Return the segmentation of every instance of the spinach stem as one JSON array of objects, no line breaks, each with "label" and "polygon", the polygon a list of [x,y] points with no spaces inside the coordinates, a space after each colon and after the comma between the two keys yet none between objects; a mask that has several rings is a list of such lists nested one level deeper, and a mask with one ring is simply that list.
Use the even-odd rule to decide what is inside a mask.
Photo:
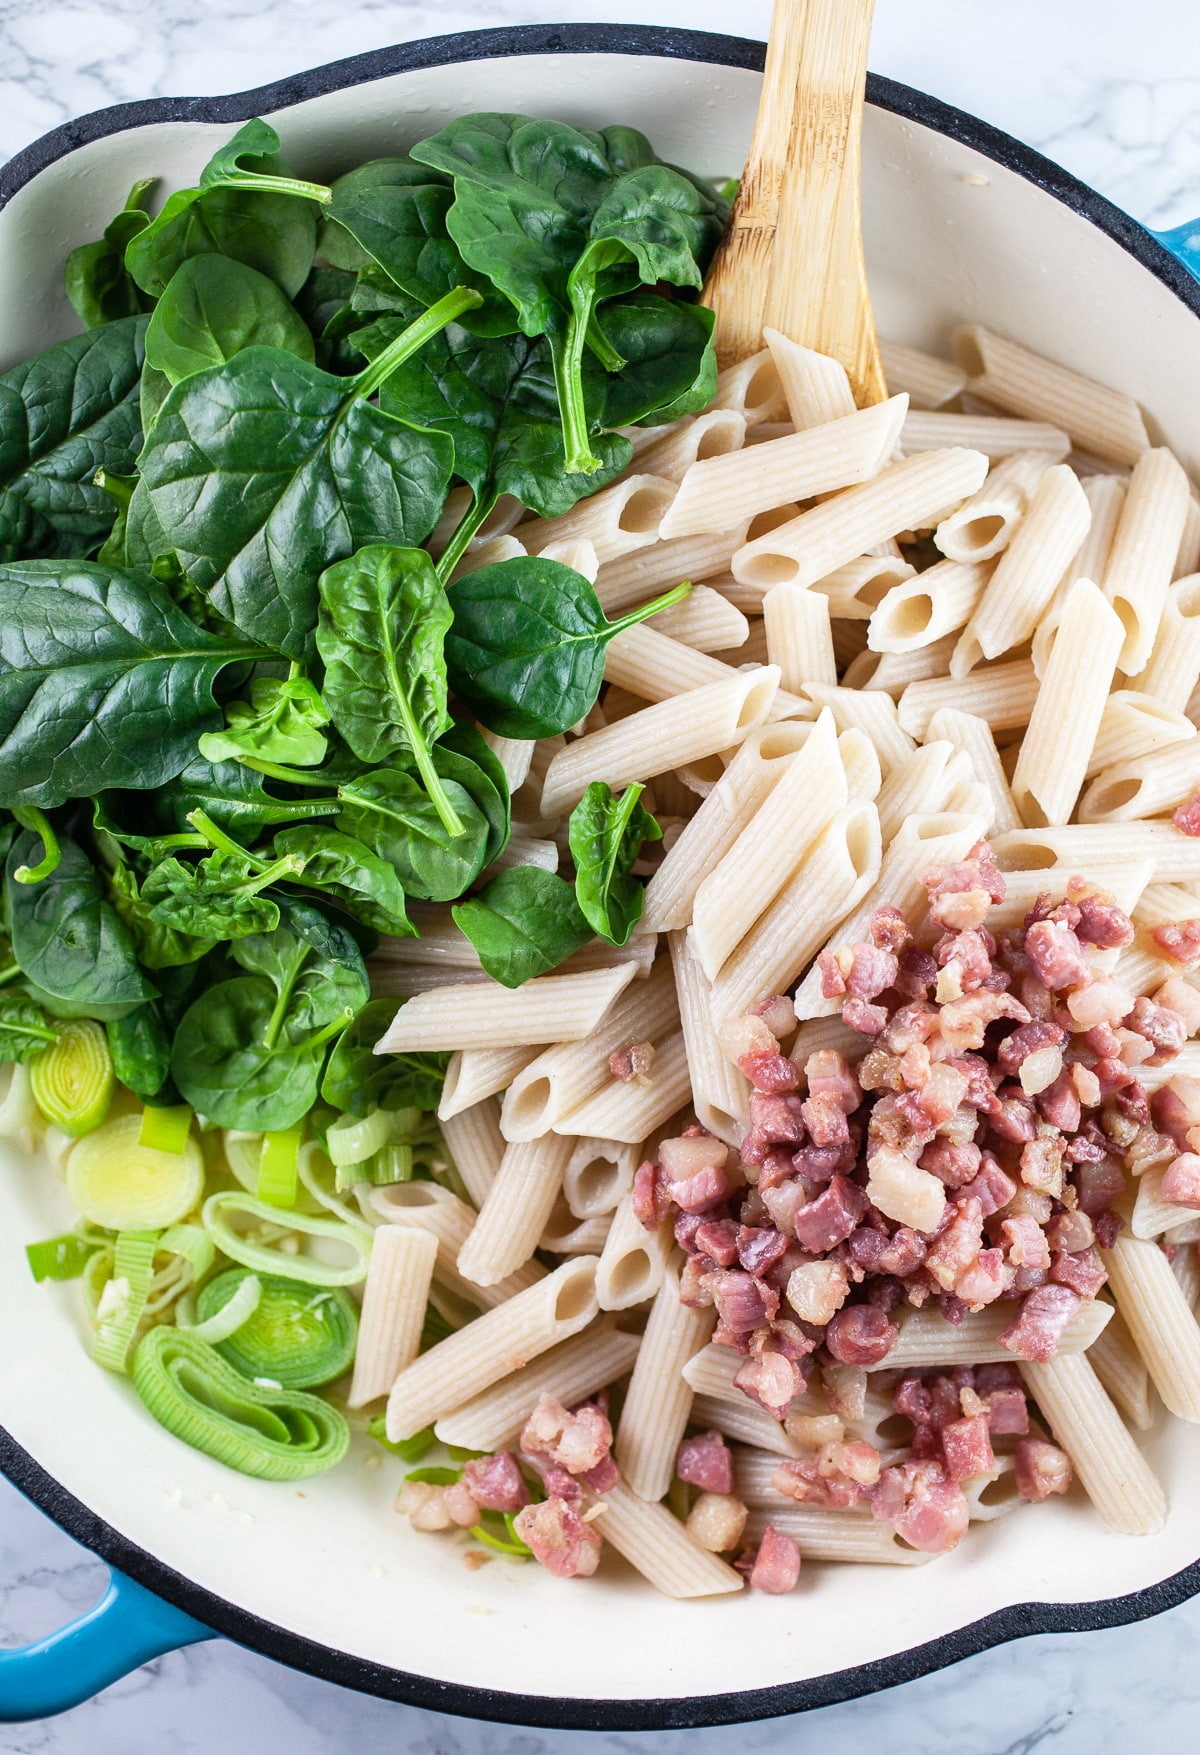
[{"label": "spinach stem", "polygon": [[606,640],[685,599],[692,591],[691,581],[684,581],[648,604],[636,608],[617,620],[607,624],[603,634]]},{"label": "spinach stem", "polygon": [[582,381],[582,358],[588,321],[573,309],[568,322],[565,341],[551,338],[551,351],[562,425],[565,457],[564,467],[566,474],[593,474],[601,467],[600,461],[591,450]]},{"label": "spinach stem", "polygon": [[18,806],[13,808],[13,815],[23,828],[40,836],[43,848],[42,857],[34,866],[26,865],[17,866],[13,874],[15,881],[28,885],[41,882],[55,871],[60,863],[61,853],[57,837],[45,813],[39,808],[32,806]]},{"label": "spinach stem", "polygon": [[286,194],[313,200],[327,206],[333,199],[332,190],[327,186],[300,179],[279,177],[273,175],[239,171],[233,176],[221,178],[213,187],[228,187],[274,194]]},{"label": "spinach stem", "polygon": [[244,858],[261,871],[267,863],[254,855],[228,835],[201,809],[197,808],[187,813],[186,820],[191,823],[201,840],[215,851]]},{"label": "spinach stem", "polygon": [[613,373],[621,370],[629,363],[613,346],[600,329],[594,309],[589,312],[586,331],[586,346],[598,361],[606,372]]},{"label": "spinach stem", "polygon": [[[322,789],[327,783],[324,779],[311,773],[260,758],[243,755],[238,755],[237,760],[243,765],[267,777],[298,786]],[[308,801],[304,801],[306,811],[310,808]]]},{"label": "spinach stem", "polygon": [[435,566],[439,580],[445,586],[453,570],[470,542],[493,509],[499,496],[494,490],[489,496],[476,496],[472,505],[455,530],[445,550]]},{"label": "spinach stem", "polygon": [[0,988],[21,977],[22,971],[19,964],[15,961],[11,961],[0,967]]},{"label": "spinach stem", "polygon": [[263,1039],[263,1046],[272,1051],[276,1046],[279,1033],[282,1026],[291,997],[302,968],[311,954],[311,947],[306,947],[295,963],[279,991]]},{"label": "spinach stem", "polygon": [[482,295],[473,288],[457,287],[439,300],[398,336],[355,378],[348,382],[352,393],[347,405],[355,398],[368,398],[390,377],[397,367],[461,314],[482,304]]},{"label": "spinach stem", "polygon": [[413,711],[412,704],[401,677],[397,659],[392,629],[387,617],[381,618],[384,647],[383,655],[390,682],[392,696],[407,741],[412,750],[421,779],[448,835],[455,838],[464,834],[464,826],[445,790],[442,779],[434,765],[430,747]]},{"label": "spinach stem", "polygon": [[310,1051],[320,1047],[344,1030],[353,1019],[355,1015],[353,1008],[347,1006],[337,1017],[313,1036],[308,1038],[305,1046]]}]

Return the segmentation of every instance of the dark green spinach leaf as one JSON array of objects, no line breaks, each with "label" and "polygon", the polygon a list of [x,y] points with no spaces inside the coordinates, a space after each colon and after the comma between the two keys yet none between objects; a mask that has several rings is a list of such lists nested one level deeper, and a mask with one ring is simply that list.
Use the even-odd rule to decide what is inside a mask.
[{"label": "dark green spinach leaf", "polygon": [[110,1022],[107,1027],[109,1046],[116,1078],[144,1102],[149,1103],[160,1097],[168,1083],[170,1068],[170,1041],[158,1001],[148,1001],[122,1019]]},{"label": "dark green spinach leaf", "polygon": [[130,936],[114,907],[105,899],[101,879],[82,849],[69,838],[60,837],[61,859],[54,873],[32,886],[15,881],[15,871],[35,858],[39,839],[27,830],[13,842],[6,865],[5,894],[13,955],[32,987],[50,1001],[55,1011],[68,1013],[73,1008],[103,1020],[121,1016],[156,993],[138,966]]},{"label": "dark green spinach leaf", "polygon": [[490,730],[505,737],[540,738],[563,732],[583,718],[595,703],[603,677],[605,646],[616,634],[686,596],[689,586],[682,586],[610,623],[589,581],[564,564],[538,557],[520,557],[476,570],[451,587],[448,594],[455,617],[445,647],[451,688]]},{"label": "dark green spinach leaf", "polygon": [[415,936],[416,932],[406,913],[404,888],[394,867],[359,840],[319,823],[297,825],[276,835],[273,843],[276,856],[294,856],[303,862],[302,876],[292,880],[320,890],[338,900],[349,912],[375,930],[392,936]]},{"label": "dark green spinach leaf", "polygon": [[576,868],[575,892],[580,909],[594,932],[617,946],[626,944],[643,908],[644,889],[632,876],[632,869],[644,840],[660,841],[663,833],[657,821],[639,802],[645,787],[639,784],[628,786],[618,800],[604,782],[593,782],[570,815],[568,833],[570,851]]},{"label": "dark green spinach leaf", "polygon": [[374,1047],[396,1014],[396,1001],[383,999],[367,1002],[333,1048],[321,1085],[321,1098],[338,1111],[364,1117],[373,1106],[389,1110],[410,1107],[430,1112],[438,1107],[450,1056],[445,1053],[413,1053],[391,1056],[375,1055]]},{"label": "dark green spinach leaf", "polygon": [[240,636],[235,642],[203,631],[185,617],[152,579],[88,562],[32,561],[0,567],[0,757],[4,779],[0,802],[54,806],[73,796],[87,797],[108,786],[155,788],[179,773],[194,753],[196,736],[220,723],[211,689],[224,665],[258,655],[258,648]]},{"label": "dark green spinach leaf", "polygon": [[[458,780],[443,777],[442,784],[462,828],[460,833],[449,836],[432,802],[414,772],[400,768],[382,768],[343,782],[338,791],[343,806],[337,821],[339,829],[361,841],[394,869],[407,895],[421,899],[449,902],[462,894],[487,863],[489,822],[476,800]],[[434,747],[435,765],[445,769],[441,745]]]},{"label": "dark green spinach leaf", "polygon": [[579,908],[572,886],[559,876],[539,868],[515,866],[501,872],[487,884],[477,896],[452,908],[454,920],[476,948],[485,972],[509,988],[516,988],[532,977],[548,974],[593,936],[593,929]]},{"label": "dark green spinach leaf", "polygon": [[40,1005],[19,989],[0,990],[0,1064],[15,1062],[21,1064],[43,1051],[57,1040],[59,1033]]},{"label": "dark green spinach leaf", "polygon": [[101,239],[78,247],[68,254],[65,272],[65,293],[82,322],[88,329],[148,310],[150,303],[127,270],[124,256],[129,243],[149,222],[144,199],[157,179],[149,178],[135,182],[121,211],[109,222]]},{"label": "dark green spinach leaf", "polygon": [[73,337],[0,375],[0,561],[79,554],[104,539],[115,519],[116,504],[93,479],[101,466],[117,475],[132,473],[141,442],[139,388],[146,318],[129,317]]},{"label": "dark green spinach leaf", "polygon": [[146,363],[174,385],[201,370],[221,364],[251,345],[273,346],[310,362],[314,359],[313,339],[305,322],[274,281],[241,262],[209,253],[186,260],[176,272],[154,310],[146,334]]},{"label": "dark green spinach leaf", "polygon": [[255,934],[271,933],[280,923],[280,911],[277,902],[264,893],[272,884],[291,878],[304,867],[295,855],[268,862],[251,855],[216,851],[194,864],[169,856],[154,866],[142,887],[142,900],[148,905],[152,919],[177,932],[215,942],[236,940]]}]

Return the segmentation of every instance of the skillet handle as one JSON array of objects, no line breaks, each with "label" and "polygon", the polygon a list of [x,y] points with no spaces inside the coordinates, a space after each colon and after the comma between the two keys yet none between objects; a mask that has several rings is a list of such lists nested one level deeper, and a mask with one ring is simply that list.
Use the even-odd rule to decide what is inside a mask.
[{"label": "skillet handle", "polygon": [[1177,258],[1196,278],[1200,280],[1200,219],[1167,230],[1153,233],[1157,240]]},{"label": "skillet handle", "polygon": [[22,1648],[0,1651],[0,1722],[23,1722],[60,1713],[77,1705],[151,1659],[169,1651],[218,1636],[209,1629],[114,1569],[106,1593],[97,1605],[44,1638]]}]

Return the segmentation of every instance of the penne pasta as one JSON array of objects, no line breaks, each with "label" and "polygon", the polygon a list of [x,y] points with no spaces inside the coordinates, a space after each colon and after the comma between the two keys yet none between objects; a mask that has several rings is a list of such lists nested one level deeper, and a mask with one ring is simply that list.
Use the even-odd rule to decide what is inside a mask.
[{"label": "penne pasta", "polygon": [[[907,392],[914,410],[936,410],[954,399],[965,386],[966,373],[955,364],[913,347],[880,338],[878,344],[885,377],[891,390]],[[930,447],[914,445],[914,449]]]},{"label": "penne pasta", "polygon": [[750,627],[745,615],[731,604],[721,593],[703,585],[697,585],[685,600],[657,613],[652,619],[653,631],[702,652],[717,652],[743,646],[749,637]]},{"label": "penne pasta", "polygon": [[483,1288],[494,1285],[522,1267],[533,1255],[562,1188],[563,1173],[571,1150],[569,1143],[553,1134],[539,1139],[509,1143],[471,1231],[459,1252],[457,1266],[460,1275]]},{"label": "penne pasta", "polygon": [[711,406],[719,409],[732,408],[743,414],[748,427],[768,421],[777,421],[785,418],[788,411],[782,383],[775,357],[769,349],[764,347],[746,358],[721,370],[718,375],[716,391]]},{"label": "penne pasta", "polygon": [[667,936],[674,973],[693,1105],[699,1123],[733,1148],[739,1145],[749,1126],[750,1081],[725,1055],[714,1027],[711,986],[691,948],[685,931],[674,931]]},{"label": "penne pasta", "polygon": [[1156,1242],[1123,1235],[1101,1254],[1115,1301],[1162,1401],[1177,1417],[1193,1423],[1200,1421],[1200,1329],[1166,1256]]},{"label": "penne pasta", "polygon": [[348,1406],[358,1409],[387,1394],[400,1371],[417,1357],[438,1247],[436,1237],[425,1231],[385,1223],[375,1229],[365,1287]]},{"label": "penne pasta", "polygon": [[934,543],[947,558],[963,563],[980,562],[993,558],[1007,548],[1028,511],[1037,489],[1053,462],[1046,453],[1018,451],[993,464],[981,488],[939,524],[934,534]]},{"label": "penne pasta", "polygon": [[555,1347],[437,1420],[434,1431],[440,1442],[471,1450],[496,1451],[514,1446],[540,1395],[549,1394],[567,1406],[573,1406],[622,1377],[632,1367],[642,1337],[618,1331],[614,1317],[601,1316],[581,1333]]},{"label": "penne pasta", "polygon": [[1088,777],[1123,761],[1131,761],[1196,737],[1196,727],[1182,712],[1167,708],[1151,694],[1132,690],[1115,690],[1107,699],[1088,765]]},{"label": "penne pasta", "polygon": [[603,1139],[581,1138],[574,1145],[563,1174],[563,1192],[568,1208],[577,1218],[584,1219],[610,1215],[631,1188],[639,1159],[636,1148]]},{"label": "penne pasta", "polygon": [[688,1102],[691,1094],[686,1047],[681,1032],[676,1032],[655,1045],[654,1063],[645,1083],[610,1078],[607,1084],[575,1108],[557,1117],[552,1125],[556,1133],[568,1136],[597,1136],[623,1143],[639,1144]]},{"label": "penne pasta", "polygon": [[594,1501],[590,1515],[602,1536],[657,1589],[675,1599],[691,1599],[729,1593],[743,1588],[742,1576],[724,1561],[693,1543],[682,1525],[665,1506],[642,1499],[623,1481],[599,1495],[588,1490],[587,1496]]},{"label": "penne pasta", "polygon": [[945,676],[950,657],[956,644],[956,636],[952,633],[936,641],[908,652],[879,654],[865,650],[845,672],[842,681],[844,687],[887,692],[897,704],[904,691],[912,682]]},{"label": "penne pasta", "polygon": [[956,808],[951,801],[964,784],[974,779],[968,759],[947,742],[931,740],[916,749],[893,769],[882,786],[876,801],[883,844],[889,844],[909,817]]},{"label": "penne pasta", "polygon": [[623,478],[579,501],[570,511],[550,519],[533,519],[519,525],[516,533],[530,554],[539,554],[552,544],[590,540],[600,565],[658,542],[659,527],[676,494],[678,484],[670,479],[640,472]]},{"label": "penne pasta", "polygon": [[[897,1312],[899,1337],[880,1365],[867,1369],[916,1369],[1014,1360],[1014,1355],[998,1338],[1015,1317],[1019,1306],[1005,1300],[968,1313],[959,1324],[948,1324],[936,1306]],[[1093,1344],[1111,1318],[1111,1306],[1095,1300],[1083,1302],[1071,1318],[1058,1341],[1056,1358],[1086,1351]]]},{"label": "penne pasta", "polygon": [[1007,778],[1002,767],[991,730],[985,720],[959,709],[944,708],[932,715],[925,734],[928,741],[943,740],[952,744],[967,756],[977,777],[986,790],[990,801],[990,816],[987,833],[996,834],[1018,828],[1020,823]]},{"label": "penne pasta", "polygon": [[763,599],[763,615],[768,661],[779,668],[782,688],[799,696],[812,682],[836,687],[837,677],[828,600],[818,592],[784,584],[772,588]]},{"label": "penne pasta", "polygon": [[925,738],[932,716],[944,707],[966,711],[983,720],[993,732],[1019,730],[1028,724],[1038,692],[1038,681],[1031,661],[1025,658],[975,669],[967,678],[945,677],[913,682],[905,688],[898,704],[899,723],[913,738]]},{"label": "penne pasta", "polygon": [[1148,1431],[1154,1423],[1154,1409],[1149,1374],[1120,1313],[1115,1311],[1113,1317],[1087,1352],[1087,1358],[1101,1383],[1128,1422],[1137,1430]]},{"label": "penne pasta", "polygon": [[463,1404],[542,1353],[588,1326],[597,1312],[595,1284],[597,1259],[586,1255],[567,1262],[549,1276],[476,1319],[465,1328],[433,1346],[399,1374],[390,1392],[387,1410],[387,1437],[394,1443],[413,1436],[444,1413]]},{"label": "penne pasta", "polygon": [[751,1511],[745,1531],[749,1540],[759,1540],[767,1524],[795,1540],[805,1560],[865,1564],[922,1565],[935,1557],[906,1545],[890,1524],[880,1522],[856,1508],[837,1510],[795,1504],[779,1495],[777,1504]]},{"label": "penne pasta", "polygon": [[1150,447],[1141,411],[1133,399],[1014,343],[979,325],[966,325],[955,332],[954,343],[957,361],[969,374],[969,389],[984,400],[1032,420],[1046,420],[1066,430],[1075,446],[1104,458],[1131,465]]},{"label": "penne pasta", "polygon": [[[1137,1190],[1129,1222],[1131,1235],[1136,1239],[1155,1240],[1184,1226],[1190,1226],[1197,1218],[1196,1209],[1166,1202],[1161,1197],[1161,1184],[1169,1159],[1144,1170],[1137,1180]],[[1174,1242],[1173,1238],[1168,1235],[1167,1242]]]},{"label": "penne pasta", "polygon": [[500,1130],[500,1108],[494,1097],[490,1096],[449,1116],[440,1116],[440,1131],[469,1196],[477,1208],[482,1205],[494,1182],[505,1148],[505,1142]]},{"label": "penne pasta", "polygon": [[695,1309],[680,1302],[678,1270],[669,1263],[653,1304],[625,1396],[614,1449],[615,1458],[629,1487],[642,1499],[659,1500],[665,1495],[673,1478],[676,1453],[687,1424],[693,1393],[682,1374],[685,1363],[707,1343],[716,1319],[715,1309]]},{"label": "penne pasta", "polygon": [[446,1076],[438,1109],[439,1120],[444,1121],[507,1088],[513,1079],[537,1054],[537,1047],[521,1045],[516,1047],[457,1051],[452,1057]]},{"label": "penne pasta", "polygon": [[575,806],[589,784],[602,780],[615,790],[734,746],[768,717],[778,689],[779,672],[770,666],[747,673],[732,673],[728,681],[711,684],[647,707],[613,726],[580,737],[553,757],[547,773],[542,803],[543,813],[564,812]]},{"label": "penne pasta", "polygon": [[627,1310],[654,1297],[661,1285],[667,1261],[675,1244],[669,1222],[652,1231],[643,1227],[634,1210],[632,1190],[618,1204],[597,1266],[596,1289],[601,1310]]},{"label": "penne pasta", "polygon": [[1080,802],[1079,821],[1089,825],[1154,817],[1173,810],[1185,801],[1200,783],[1200,741],[1193,737],[1132,759],[1115,763],[1097,775]]},{"label": "penne pasta", "polygon": [[803,1448],[789,1436],[782,1425],[739,1390],[733,1398],[721,1398],[698,1395],[694,1396],[691,1407],[690,1424],[709,1430],[715,1430],[736,1441],[769,1451],[778,1457],[790,1458],[803,1454]]},{"label": "penne pasta", "polygon": [[967,565],[951,558],[891,588],[869,618],[868,645],[872,652],[905,653],[929,646],[962,628],[970,619],[994,571],[984,559]]},{"label": "penne pasta", "polygon": [[513,1273],[486,1287],[464,1277],[458,1267],[458,1257],[478,1220],[475,1211],[441,1186],[423,1180],[374,1188],[368,1197],[371,1209],[384,1221],[394,1226],[425,1231],[434,1236],[438,1246],[433,1279],[464,1306],[491,1309],[545,1277],[545,1270],[535,1260],[524,1263]]},{"label": "penne pasta", "polygon": [[981,660],[997,658],[1029,640],[1059,581],[1087,533],[1091,517],[1090,506],[1076,475],[1065,465],[1056,465],[1045,472],[1032,495],[1027,512],[1002,555],[952,657],[950,668],[953,677],[966,677]]},{"label": "penne pasta", "polygon": [[851,727],[839,734],[838,747],[845,777],[849,800],[875,801],[882,786],[882,772],[877,751],[870,737],[860,727]]},{"label": "penne pasta", "polygon": [[564,1197],[560,1195],[542,1231],[537,1244],[538,1249],[553,1255],[570,1256],[580,1254],[598,1254],[606,1240],[611,1223],[611,1214],[579,1219],[570,1211]]},{"label": "penne pasta", "polygon": [[1138,676],[1148,664],[1159,627],[1191,501],[1188,478],[1170,451],[1160,448],[1146,451],[1134,468],[1112,542],[1101,585],[1126,630],[1119,666],[1128,678]]},{"label": "penne pasta", "polygon": [[659,527],[662,539],[721,532],[741,518],[757,514],[790,500],[801,501],[871,479],[893,455],[907,408],[907,398],[901,396],[742,451],[698,461],[689,469]]},{"label": "penne pasta", "polygon": [[1164,1491],[1128,1432],[1084,1353],[1060,1354],[1047,1363],[1022,1363],[1020,1373],[1046,1420],[1057,1443],[1067,1452],[1081,1483],[1103,1521],[1113,1530],[1134,1535],[1152,1534],[1162,1526],[1167,1512]]},{"label": "penne pasta", "polygon": [[850,415],[855,411],[855,401],[844,366],[836,359],[795,342],[778,330],[768,326],[762,332],[776,370],[792,425],[797,431],[817,426]]},{"label": "penne pasta", "polygon": [[[1022,830],[996,838],[993,848],[1000,862],[1032,870],[1062,864],[1084,875],[1113,856],[1111,830],[1102,823],[1083,823],[1050,828]],[[1126,863],[1148,860],[1153,868],[1150,881],[1200,884],[1200,841],[1180,834],[1170,823],[1133,822],[1126,825],[1121,834],[1120,853]]]},{"label": "penne pasta", "polygon": [[[650,702],[662,702],[689,691],[733,680],[745,664],[766,662],[765,636],[758,621],[753,632],[729,656],[737,660],[736,665],[715,654],[702,652],[641,623],[610,640],[606,651],[605,676],[608,681]],[[781,690],[776,695],[768,717],[773,719],[808,714],[807,702]],[[762,653],[756,652],[757,636],[762,637]]]},{"label": "penne pasta", "polygon": [[1068,435],[1055,425],[987,414],[926,412],[913,400],[901,434],[901,445],[907,454],[956,446],[982,452],[994,463],[1019,452],[1037,454],[1044,458],[1047,465],[1066,460],[1071,447]]},{"label": "penne pasta", "polygon": [[736,410],[714,408],[693,418],[667,426],[663,436],[636,455],[641,472],[679,482],[695,462],[739,451],[745,442],[746,424],[744,416]]},{"label": "penne pasta", "polygon": [[865,732],[873,744],[884,776],[913,752],[913,740],[900,722],[895,704],[884,691],[870,692],[855,688],[833,687],[813,682],[806,691],[819,708],[827,707],[832,711],[839,733],[854,728]]},{"label": "penne pasta", "polygon": [[1200,502],[1193,493],[1190,497],[1184,529],[1174,565],[1174,576],[1176,580],[1191,576],[1200,568]]},{"label": "penne pasta", "polygon": [[743,520],[735,529],[724,533],[679,539],[669,543],[660,541],[631,555],[602,565],[594,583],[599,602],[610,617],[634,605],[645,601],[656,592],[687,580],[696,581],[711,579],[728,571],[733,555],[745,544],[749,524]]},{"label": "penne pasta", "polygon": [[1074,809],[1099,729],[1124,637],[1124,628],[1114,608],[1091,581],[1080,578],[1070,588],[1060,628],[1029,720],[1012,779],[1012,796],[1023,821],[1032,827],[1067,823]]},{"label": "penne pasta", "polygon": [[1193,573],[1178,579],[1169,587],[1149,660],[1138,678],[1140,690],[1157,701],[1164,711],[1184,712],[1200,677],[1200,573]]},{"label": "penne pasta", "polygon": [[538,977],[514,991],[490,981],[469,985],[454,985],[418,995],[404,1004],[374,1050],[378,1053],[399,1053],[437,1049],[445,1050],[525,1047],[548,1039],[581,1040],[595,1029],[614,1000],[634,977],[635,965],[629,964],[579,974]]},{"label": "penne pasta", "polygon": [[886,555],[865,555],[851,561],[813,582],[811,589],[827,598],[831,617],[868,621],[891,591],[915,578],[915,569],[906,561]]},{"label": "penne pasta", "polygon": [[863,485],[844,490],[766,536],[748,542],[732,558],[731,569],[736,579],[767,588],[782,581],[808,586],[898,531],[926,527],[979,488],[987,471],[987,459],[975,451],[951,449],[920,454],[890,466]]}]

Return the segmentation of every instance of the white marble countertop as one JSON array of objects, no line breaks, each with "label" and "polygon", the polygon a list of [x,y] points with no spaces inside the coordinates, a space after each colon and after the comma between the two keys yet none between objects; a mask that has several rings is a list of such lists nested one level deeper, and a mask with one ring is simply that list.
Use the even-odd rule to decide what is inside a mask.
[{"label": "white marble countertop", "polygon": [[[745,1750],[780,1755],[811,1741],[906,1755],[1124,1755],[1144,1736],[1158,1755],[1190,1755],[1200,1744],[1199,1600],[1151,1622],[1101,1633],[1023,1640],[897,1690],[792,1720],[722,1730],[603,1736],[539,1732],[444,1718],[341,1691],[218,1641],[165,1657],[60,1719],[0,1728],[0,1749],[51,1755],[138,1755],[153,1748],[174,1755],[338,1755],[352,1747],[361,1755],[569,1755],[569,1751],[637,1749],[660,1755],[728,1755]],[[1134,11],[1108,0],[878,0],[871,67],[959,104],[1029,141],[1153,226],[1173,225],[1200,216],[1200,39],[1194,0],[1141,0]],[[192,6],[178,0],[0,0],[0,159],[62,121],[112,102],[158,94],[206,94],[247,88],[299,69],[398,40],[515,22],[636,20],[765,36],[770,0],[743,0],[734,10],[710,0],[207,0]],[[0,1480],[0,1644],[24,1644],[92,1604],[101,1592],[105,1570]]]}]

